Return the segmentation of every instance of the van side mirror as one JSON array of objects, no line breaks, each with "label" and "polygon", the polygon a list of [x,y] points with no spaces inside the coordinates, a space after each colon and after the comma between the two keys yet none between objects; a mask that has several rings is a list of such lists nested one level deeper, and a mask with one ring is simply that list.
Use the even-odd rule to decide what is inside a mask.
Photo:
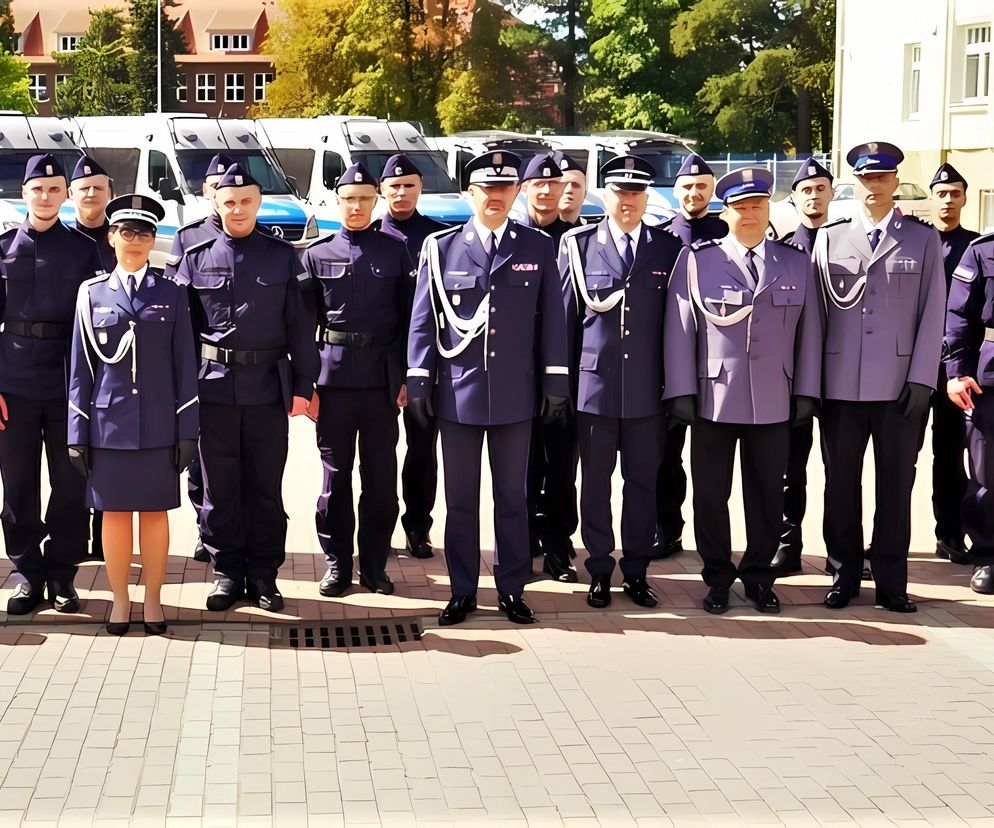
[{"label": "van side mirror", "polygon": [[160,197],[164,200],[171,200],[179,203],[183,203],[182,194],[177,186],[171,183],[168,177],[163,177],[158,180],[156,189]]}]

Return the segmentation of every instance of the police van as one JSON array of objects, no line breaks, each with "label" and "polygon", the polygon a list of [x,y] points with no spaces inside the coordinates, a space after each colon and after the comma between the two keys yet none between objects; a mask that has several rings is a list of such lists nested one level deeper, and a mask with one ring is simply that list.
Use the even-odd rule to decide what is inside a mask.
[{"label": "police van", "polygon": [[[52,117],[27,116],[19,112],[0,112],[0,232],[21,225],[26,215],[26,209],[22,197],[22,182],[25,166],[30,157],[42,153],[50,153],[58,159],[69,176],[83,153],[68,134],[60,119]],[[71,203],[66,202],[61,211],[62,221],[71,221],[76,217]]]},{"label": "police van", "polygon": [[[415,123],[360,116],[323,115],[312,118],[261,118],[254,121],[255,137],[276,156],[301,196],[315,212],[320,234],[325,235],[342,227],[335,195],[335,184],[344,171],[354,163],[360,162],[378,179],[389,156],[399,152],[407,154],[423,175],[423,192],[417,209],[425,215],[450,225],[464,224],[471,216],[470,204],[447,172],[444,155],[430,145]],[[377,206],[377,216],[385,212],[385,205],[381,199]]]},{"label": "police van", "polygon": [[203,115],[165,113],[130,116],[64,118],[65,129],[81,148],[101,164],[112,179],[116,193],[133,192],[157,197],[166,208],[166,217],[160,225],[156,243],[156,258],[168,252],[177,228],[208,215],[213,208],[203,194],[203,181],[211,158],[218,153],[225,153],[242,165],[261,185],[263,197],[258,220],[277,236],[294,243],[305,244],[318,238],[316,221],[295,194],[290,182],[269,150],[258,142],[248,120],[209,118]]}]

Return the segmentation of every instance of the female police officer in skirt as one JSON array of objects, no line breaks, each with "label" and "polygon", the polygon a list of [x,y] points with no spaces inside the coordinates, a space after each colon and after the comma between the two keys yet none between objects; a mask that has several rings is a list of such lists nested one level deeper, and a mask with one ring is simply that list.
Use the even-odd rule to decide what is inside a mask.
[{"label": "female police officer in skirt", "polygon": [[78,294],[69,379],[69,453],[75,467],[87,476],[87,505],[104,513],[103,538],[106,568],[113,594],[113,605],[107,629],[113,635],[124,635],[129,629],[130,607],[128,583],[133,544],[133,513],[139,512],[139,545],[145,580],[144,627],[147,634],[163,634],[166,629],[159,593],[165,576],[169,535],[166,511],[179,506],[179,474],[194,458],[199,427],[195,350],[186,291],[149,266],[148,257],[154,245],[157,225],[165,210],[154,198],[129,194],[110,201],[107,210],[110,225],[108,239],[116,254],[117,268],[83,283]]}]

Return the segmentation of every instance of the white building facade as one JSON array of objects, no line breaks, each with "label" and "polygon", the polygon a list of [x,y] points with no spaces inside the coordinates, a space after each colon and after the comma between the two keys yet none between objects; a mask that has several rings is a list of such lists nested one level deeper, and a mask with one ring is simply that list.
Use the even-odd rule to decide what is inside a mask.
[{"label": "white building facade", "polygon": [[994,43],[994,0],[838,0],[835,106],[834,163],[842,178],[852,175],[845,163],[845,152],[856,144],[872,140],[891,141],[903,149],[907,158],[900,171],[901,179],[927,187],[937,167],[945,161],[954,165],[969,182],[968,201],[962,223],[972,229],[994,232],[994,78],[992,71]]}]

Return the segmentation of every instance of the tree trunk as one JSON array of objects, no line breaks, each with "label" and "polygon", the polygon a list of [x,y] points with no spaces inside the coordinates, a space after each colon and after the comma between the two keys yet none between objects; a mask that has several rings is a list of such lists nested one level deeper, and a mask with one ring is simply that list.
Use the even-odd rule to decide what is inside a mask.
[{"label": "tree trunk", "polygon": [[798,156],[806,156],[811,153],[812,141],[812,133],[811,126],[812,110],[810,93],[806,89],[798,87],[796,91],[796,116],[797,132],[796,151]]}]

